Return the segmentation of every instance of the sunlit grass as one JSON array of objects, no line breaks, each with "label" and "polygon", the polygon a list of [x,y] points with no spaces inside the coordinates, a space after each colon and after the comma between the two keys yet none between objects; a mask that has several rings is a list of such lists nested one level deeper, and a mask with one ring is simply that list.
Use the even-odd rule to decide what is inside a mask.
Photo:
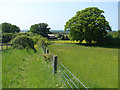
[{"label": "sunlit grass", "polygon": [[[76,41],[75,39],[75,41],[67,40],[55,40],[57,41],[52,41],[50,42],[59,43],[80,43],[80,41]],[[83,43],[87,43],[84,39],[82,42]],[[95,43],[93,40],[92,43]]]},{"label": "sunlit grass", "polygon": [[2,76],[3,82],[2,83],[3,88],[55,88],[64,87],[64,86],[61,81],[61,78],[59,78],[59,75],[53,75],[53,72],[52,65],[48,63],[43,60],[43,56],[40,54],[42,54],[42,50],[40,47],[37,53],[36,52],[35,54],[33,50],[26,51],[28,50],[14,50],[16,49],[3,50],[2,69]]},{"label": "sunlit grass", "polygon": [[56,45],[51,45],[49,46],[50,52],[51,52],[56,55],[58,55],[58,59],[71,71],[74,75],[88,87],[97,88],[117,88],[118,86],[118,49],[107,48],[93,47],[87,47],[74,44],[54,44]]}]

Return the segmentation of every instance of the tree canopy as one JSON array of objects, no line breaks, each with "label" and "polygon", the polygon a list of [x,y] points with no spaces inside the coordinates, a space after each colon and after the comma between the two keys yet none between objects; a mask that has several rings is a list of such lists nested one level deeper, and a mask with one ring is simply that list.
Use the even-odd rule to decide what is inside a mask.
[{"label": "tree canopy", "polygon": [[5,23],[7,22],[3,23],[2,24],[2,32],[5,33],[16,33],[20,32],[20,28],[18,26],[10,24],[11,23]]},{"label": "tree canopy", "polygon": [[107,22],[104,15],[103,16],[104,11],[99,9],[96,7],[91,7],[87,8],[84,8],[86,9],[77,12],[76,15],[66,22],[65,29],[64,29],[65,31],[69,30],[70,32],[70,36],[72,40],[82,41],[81,42],[84,40],[89,43],[93,42],[91,41],[96,41],[98,42],[102,40],[102,39],[106,37],[107,33],[107,29],[109,31],[111,31],[111,27],[109,26],[109,22]]},{"label": "tree canopy", "polygon": [[30,30],[30,31],[34,33],[38,33],[40,35],[44,37],[47,37],[49,35],[47,34],[51,32],[49,30],[51,29],[49,28],[47,23],[38,23],[40,24],[31,25]]}]

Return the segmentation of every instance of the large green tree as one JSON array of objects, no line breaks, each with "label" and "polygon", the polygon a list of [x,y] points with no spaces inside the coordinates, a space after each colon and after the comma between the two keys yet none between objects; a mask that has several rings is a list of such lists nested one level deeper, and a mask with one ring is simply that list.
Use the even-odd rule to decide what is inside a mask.
[{"label": "large green tree", "polygon": [[47,23],[40,23],[38,24],[33,25],[30,27],[30,31],[34,33],[38,33],[40,35],[44,37],[47,37],[49,35],[47,34],[51,32],[49,30],[51,29],[49,28]]},{"label": "large green tree", "polygon": [[16,33],[20,32],[20,28],[18,26],[10,24],[11,23],[5,23],[7,22],[3,23],[2,24],[2,32],[5,33]]},{"label": "large green tree", "polygon": [[96,41],[98,42],[102,40],[102,39],[106,37],[107,33],[107,29],[109,31],[111,31],[111,27],[110,27],[108,22],[106,20],[104,14],[103,16],[104,11],[99,9],[96,7],[91,7],[87,8],[84,8],[86,9],[77,12],[75,16],[70,19],[70,20],[66,22],[65,29],[63,30],[67,31],[65,30],[70,30],[70,36],[72,40],[82,41],[81,42],[84,40],[88,42],[89,43],[93,42],[91,41]]}]

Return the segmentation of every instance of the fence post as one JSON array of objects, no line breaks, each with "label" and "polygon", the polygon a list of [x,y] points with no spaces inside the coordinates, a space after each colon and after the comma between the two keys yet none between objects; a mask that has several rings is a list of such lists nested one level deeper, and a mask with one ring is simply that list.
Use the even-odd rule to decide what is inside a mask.
[{"label": "fence post", "polygon": [[53,58],[53,73],[56,74],[57,72],[57,55],[54,55]]},{"label": "fence post", "polygon": [[46,53],[46,47],[44,45],[44,53]]},{"label": "fence post", "polygon": [[6,44],[6,49],[8,49],[8,44]]},{"label": "fence post", "polygon": [[49,49],[48,48],[46,53],[48,54],[49,53]]},{"label": "fence post", "polygon": [[1,45],[1,50],[3,50],[3,45]]}]

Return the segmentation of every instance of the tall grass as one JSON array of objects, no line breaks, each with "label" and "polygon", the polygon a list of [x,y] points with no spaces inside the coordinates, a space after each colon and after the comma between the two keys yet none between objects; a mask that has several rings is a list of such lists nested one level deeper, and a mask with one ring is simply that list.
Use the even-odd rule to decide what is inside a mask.
[{"label": "tall grass", "polygon": [[0,51],[0,90],[2,87],[2,51]]},{"label": "tall grass", "polygon": [[72,44],[57,44],[55,45],[50,45],[49,48],[52,53],[58,55],[58,59],[71,71],[74,75],[88,87],[97,88],[117,88],[118,86],[118,49],[103,48],[97,47],[88,47]]},{"label": "tall grass", "polygon": [[52,66],[44,61],[43,62],[43,58],[41,54],[42,52],[41,47],[36,54],[33,50],[26,51],[28,50],[14,50],[16,49],[3,50],[2,67],[2,80],[3,78],[2,87],[5,88],[55,88],[64,87],[64,86],[61,82],[61,78],[60,80],[59,75],[53,75],[52,72]]}]

